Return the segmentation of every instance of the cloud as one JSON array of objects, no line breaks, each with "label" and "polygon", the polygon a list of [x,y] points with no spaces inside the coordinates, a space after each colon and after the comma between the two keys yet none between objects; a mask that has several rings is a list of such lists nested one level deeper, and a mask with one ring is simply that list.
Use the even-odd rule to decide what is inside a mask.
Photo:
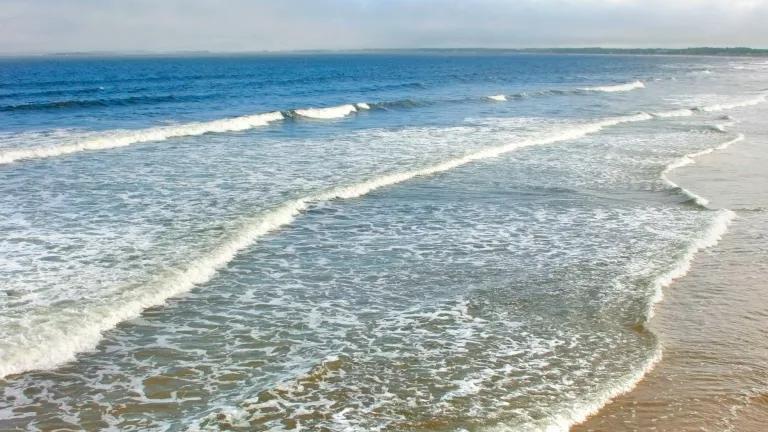
[{"label": "cloud", "polygon": [[735,45],[768,47],[768,0],[455,0],[294,0],[289,2],[233,0],[68,0],[0,0],[0,53],[111,50],[129,51],[146,50],[154,51],[195,50],[231,51],[405,47],[525,47],[548,46],[652,46]]}]

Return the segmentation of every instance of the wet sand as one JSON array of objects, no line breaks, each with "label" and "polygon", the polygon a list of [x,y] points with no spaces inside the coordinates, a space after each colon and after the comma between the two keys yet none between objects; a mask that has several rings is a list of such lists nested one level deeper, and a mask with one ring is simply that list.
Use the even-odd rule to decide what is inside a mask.
[{"label": "wet sand", "polygon": [[698,158],[695,165],[675,171],[675,182],[711,200],[710,208],[732,208],[738,215],[718,245],[697,255],[690,273],[668,288],[649,327],[660,339],[664,348],[663,358],[635,389],[617,398],[597,414],[571,430],[580,431],[765,431],[768,427],[768,130],[760,119],[768,116],[768,109],[762,106],[745,115],[731,130],[746,133],[747,139],[724,151]]}]

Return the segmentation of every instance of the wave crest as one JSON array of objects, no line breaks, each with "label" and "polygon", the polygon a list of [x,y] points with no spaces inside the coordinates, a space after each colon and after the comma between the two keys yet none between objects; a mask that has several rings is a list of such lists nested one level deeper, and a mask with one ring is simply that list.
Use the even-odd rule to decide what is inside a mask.
[{"label": "wave crest", "polygon": [[315,108],[297,109],[293,110],[294,114],[301,117],[316,119],[336,119],[345,117],[353,113],[357,112],[358,108],[352,104],[347,104],[338,106],[323,108]]},{"label": "wave crest", "polygon": [[145,129],[115,131],[107,133],[75,143],[47,147],[7,150],[0,152],[0,164],[6,164],[25,159],[39,159],[53,157],[91,150],[99,150],[123,147],[138,143],[166,140],[170,138],[201,135],[208,133],[217,133],[241,131],[263,126],[285,118],[279,111],[267,113],[202,122],[191,123],[169,126],[163,126]]},{"label": "wave crest", "polygon": [[645,84],[641,81],[638,80],[633,82],[624,84],[605,86],[587,87],[579,89],[585,91],[606,92],[625,92],[643,88],[645,88]]}]

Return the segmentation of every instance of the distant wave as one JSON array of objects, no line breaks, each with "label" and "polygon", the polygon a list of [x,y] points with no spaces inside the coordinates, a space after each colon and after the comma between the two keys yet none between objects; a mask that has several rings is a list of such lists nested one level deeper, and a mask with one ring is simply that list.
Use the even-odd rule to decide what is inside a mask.
[{"label": "distant wave", "polygon": [[0,377],[35,369],[51,368],[73,359],[78,352],[93,349],[102,338],[102,332],[113,328],[120,322],[139,316],[144,309],[162,304],[169,298],[187,292],[196,286],[207,282],[242,251],[251,246],[263,236],[293,222],[297,216],[315,203],[360,197],[378,189],[398,184],[419,177],[424,177],[447,171],[477,161],[496,157],[528,146],[543,145],[580,138],[618,124],[650,120],[654,117],[644,113],[610,118],[571,127],[534,138],[483,149],[455,158],[421,168],[384,175],[357,183],[332,189],[285,202],[281,205],[246,222],[224,242],[199,259],[165,277],[130,292],[126,292],[104,304],[92,306],[95,310],[78,309],[77,313],[70,313],[57,322],[48,321],[37,326],[24,329],[11,340],[0,341]]},{"label": "distant wave", "polygon": [[71,95],[94,94],[104,91],[104,87],[88,87],[90,88],[70,89],[61,89],[37,91],[8,93],[0,94],[0,98],[24,98],[46,96]]},{"label": "distant wave", "polygon": [[553,96],[576,95],[598,92],[612,93],[615,92],[625,92],[646,87],[642,81],[635,81],[630,83],[606,86],[584,87],[573,89],[548,89],[530,92],[522,92],[508,95],[504,94],[493,95],[485,97],[486,100],[497,101],[506,101],[510,99],[521,99],[529,97],[544,97]]},{"label": "distant wave", "polygon": [[0,112],[29,111],[38,111],[87,108],[125,106],[147,104],[178,102],[183,102],[193,100],[198,100],[205,96],[190,96],[161,95],[162,96],[135,96],[122,98],[78,99],[33,103],[0,106]]},{"label": "distant wave", "polygon": [[[653,116],[662,118],[677,117],[686,117],[691,116],[699,112],[717,112],[744,107],[754,106],[766,102],[768,99],[768,95],[764,94],[752,98],[740,101],[728,103],[708,105],[689,108],[684,108],[652,113]],[[726,118],[726,120],[730,120],[730,118]]]},{"label": "distant wave", "polygon": [[402,100],[387,101],[372,103],[369,104],[372,109],[388,110],[403,109],[409,109],[422,107],[434,105],[437,101],[430,100],[404,99],[400,99]]},{"label": "distant wave", "polygon": [[[282,119],[286,117],[316,119],[339,119],[363,110],[384,110],[427,106],[435,102],[406,99],[387,102],[346,104],[332,107],[299,109],[244,116],[217,120],[135,130],[121,130],[103,133],[72,144],[62,144],[53,146],[0,150],[0,165],[27,159],[37,159],[53,157],[89,150],[99,150],[122,147],[138,143],[167,140],[171,138],[200,135],[207,133],[216,133],[241,131],[265,125],[270,122]],[[657,112],[649,115],[659,118],[691,116],[698,112],[713,112],[755,105],[766,102],[766,95],[764,94],[747,100],[729,103]],[[522,93],[508,97],[521,97],[526,94]],[[463,100],[455,99],[442,102],[458,102]],[[507,95],[495,95],[502,96],[508,101]]]},{"label": "distant wave", "polygon": [[583,91],[606,92],[625,92],[643,88],[645,88],[645,84],[639,80],[629,83],[622,84],[616,85],[602,86],[579,88]]},{"label": "distant wave", "polygon": [[205,122],[199,122],[168,126],[162,126],[137,130],[119,130],[101,134],[76,143],[34,148],[5,150],[0,152],[0,164],[6,164],[21,160],[46,158],[60,156],[84,151],[109,149],[123,147],[138,143],[166,140],[170,138],[201,135],[208,133],[216,133],[241,131],[266,125],[271,122],[283,119],[283,115],[279,112],[236,117]]},{"label": "distant wave", "polygon": [[707,112],[717,112],[736,108],[752,106],[760,104],[766,102],[767,95],[764,94],[753,98],[743,101],[728,103],[711,105],[698,108],[699,110]]}]

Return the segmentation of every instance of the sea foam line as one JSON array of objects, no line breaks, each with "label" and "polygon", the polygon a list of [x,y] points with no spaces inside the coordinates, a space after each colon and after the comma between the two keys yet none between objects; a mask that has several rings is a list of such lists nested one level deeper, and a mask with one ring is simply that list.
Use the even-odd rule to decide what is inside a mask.
[{"label": "sea foam line", "polygon": [[710,112],[717,112],[737,108],[757,105],[766,102],[768,95],[763,94],[754,98],[739,102],[726,103],[722,104],[717,104],[706,106],[700,108],[701,111]]},{"label": "sea foam line", "polygon": [[[582,423],[597,413],[615,398],[632,391],[653,368],[661,361],[663,353],[662,347],[658,346],[651,355],[636,369],[632,371],[620,380],[602,391],[592,399],[580,402],[563,410],[547,419],[543,424],[538,425],[537,430],[544,430],[548,432],[567,432],[575,425]],[[689,272],[696,254],[702,250],[715,246],[726,232],[730,223],[735,217],[735,213],[729,210],[719,210],[717,215],[701,236],[692,241],[681,258],[676,262],[670,270],[656,278],[653,283],[654,294],[646,312],[646,322],[652,318],[654,306],[663,299],[663,290],[668,287],[675,281],[684,276]],[[488,429],[491,431],[505,431],[510,429],[502,425]]]},{"label": "sea foam line", "polygon": [[625,92],[643,88],[645,88],[645,84],[641,81],[638,80],[633,82],[618,85],[600,86],[580,88],[580,90],[584,91],[607,92]]},{"label": "sea foam line", "polygon": [[649,303],[646,313],[646,320],[650,320],[654,315],[654,306],[663,300],[663,293],[664,289],[670,286],[674,281],[683,277],[689,272],[696,254],[702,250],[712,247],[718,244],[722,237],[727,231],[730,224],[736,216],[736,213],[727,209],[722,209],[718,211],[716,216],[701,236],[695,239],[688,247],[682,256],[669,271],[657,277],[653,283],[654,294]]},{"label": "sea foam line", "polygon": [[401,183],[417,177],[428,176],[447,171],[475,161],[496,157],[524,147],[549,144],[580,138],[600,131],[604,128],[630,122],[646,121],[654,118],[646,113],[611,118],[577,126],[541,137],[484,149],[423,168],[386,175],[351,185],[336,188],[286,202],[270,211],[243,223],[240,229],[225,242],[203,257],[193,261],[185,267],[136,290],[128,290],[85,313],[81,304],[75,311],[60,310],[56,317],[47,316],[47,321],[34,326],[23,326],[23,330],[15,335],[14,340],[0,340],[0,377],[30,370],[52,368],[68,361],[74,360],[77,353],[94,349],[102,337],[103,332],[115,327],[120,322],[137,317],[147,308],[164,304],[167,299],[189,291],[195,287],[210,280],[240,252],[253,245],[259,238],[292,223],[298,215],[313,204],[335,200],[361,197],[377,189]]},{"label": "sea foam line", "polygon": [[202,135],[208,133],[217,133],[241,131],[263,126],[285,118],[279,111],[267,113],[229,118],[205,122],[199,122],[168,126],[162,126],[130,131],[118,131],[107,133],[75,143],[46,147],[7,150],[0,152],[0,164],[7,164],[26,159],[37,159],[55,157],[90,150],[100,150],[117,148],[139,143],[154,141],[162,141],[171,138]]},{"label": "sea foam line", "polygon": [[[534,430],[539,430],[549,432],[567,432],[575,425],[582,423],[592,416],[596,414],[611,400],[634,389],[637,385],[662,359],[662,347],[657,347],[652,355],[637,368],[611,387],[604,390],[593,400],[580,402],[571,407],[562,410],[557,414],[536,425]],[[490,432],[513,431],[511,428],[501,425],[487,429]]]},{"label": "sea foam line", "polygon": [[[655,304],[659,303],[663,298],[663,289],[669,286],[677,279],[684,276],[690,269],[694,257],[699,251],[716,245],[727,230],[729,225],[736,215],[732,210],[722,209],[701,237],[691,243],[683,256],[671,270],[654,280],[654,295],[650,303],[646,314],[648,321],[653,317]],[[696,203],[704,207],[708,204],[708,200],[672,182],[666,175],[670,172],[681,167],[694,164],[696,158],[713,152],[717,150],[724,150],[733,144],[745,140],[744,134],[739,133],[736,137],[712,148],[685,155],[669,164],[661,174],[662,179],[674,188],[678,188],[684,193],[694,199]]]},{"label": "sea foam line", "polygon": [[[595,414],[614,399],[633,390],[639,383],[662,359],[663,349],[659,346],[654,350],[653,354],[638,367],[618,382],[598,394],[594,399],[578,403],[549,418],[544,425],[539,428],[548,432],[566,432],[575,425],[582,423]],[[681,258],[677,261],[669,271],[657,277],[653,282],[654,294],[646,312],[646,320],[651,320],[654,306],[663,299],[663,290],[668,287],[675,281],[684,276],[689,272],[696,254],[702,250],[715,246],[726,232],[730,223],[735,217],[735,213],[729,210],[719,210],[717,215],[701,236],[692,241]],[[502,425],[491,429],[495,431],[506,430]]]},{"label": "sea foam line", "polygon": [[662,172],[660,176],[663,181],[673,188],[679,190],[692,199],[700,206],[705,207],[710,203],[706,198],[696,194],[689,190],[680,186],[676,183],[669,179],[668,174],[672,171],[681,167],[693,164],[695,163],[695,158],[711,153],[717,150],[722,150],[727,148],[734,143],[742,141],[745,138],[743,134],[738,134],[735,138],[715,147],[706,149],[701,151],[685,155],[671,162]]}]

